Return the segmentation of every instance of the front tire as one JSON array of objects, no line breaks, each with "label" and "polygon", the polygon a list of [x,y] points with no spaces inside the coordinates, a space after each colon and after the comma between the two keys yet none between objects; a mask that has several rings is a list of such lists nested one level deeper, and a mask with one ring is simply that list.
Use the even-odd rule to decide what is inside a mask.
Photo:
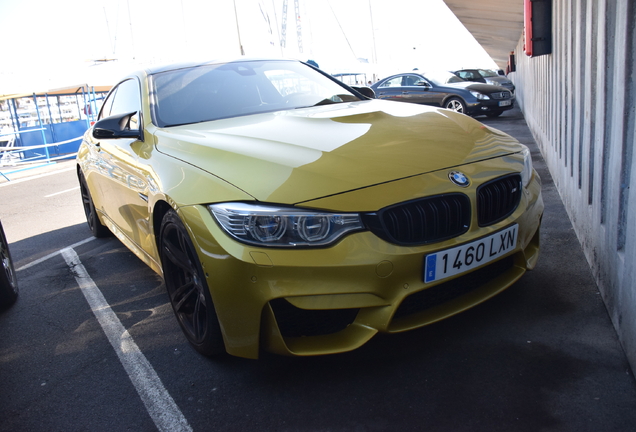
[{"label": "front tire", "polygon": [[449,98],[451,99],[447,100],[444,106],[445,108],[464,114],[466,114],[466,106],[464,102],[460,99],[458,98]]},{"label": "front tire", "polygon": [[98,216],[83,173],[80,171],[78,174],[84,211],[89,228],[94,237],[99,238],[103,238],[111,236],[112,234],[108,228],[101,223]]},{"label": "front tire", "polygon": [[4,309],[15,303],[18,296],[18,290],[17,279],[15,271],[5,235],[0,223],[0,309]]},{"label": "front tire", "polygon": [[174,210],[169,210],[165,215],[161,225],[159,242],[160,246],[160,254],[165,283],[173,310],[184,334],[190,343],[197,351],[206,356],[215,356],[225,352],[225,346],[217,316],[203,271],[194,246],[185,227]]}]

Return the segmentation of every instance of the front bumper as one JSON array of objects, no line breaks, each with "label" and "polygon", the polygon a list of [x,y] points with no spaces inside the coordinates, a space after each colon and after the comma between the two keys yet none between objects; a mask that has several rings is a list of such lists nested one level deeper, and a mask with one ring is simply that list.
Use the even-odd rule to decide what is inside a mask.
[{"label": "front bumper", "polygon": [[485,114],[493,112],[500,112],[512,109],[514,105],[515,98],[513,98],[504,100],[510,102],[510,105],[500,106],[499,103],[504,101],[497,100],[493,100],[479,101],[475,103],[468,103],[467,111],[469,115],[474,115]]},{"label": "front bumper", "polygon": [[[514,213],[504,220],[490,227],[472,226],[464,235],[445,241],[416,247],[399,246],[387,243],[370,232],[361,232],[349,235],[330,248],[294,250],[256,248],[241,244],[229,238],[218,226],[205,206],[188,206],[180,209],[180,213],[195,241],[222,329],[227,351],[237,356],[257,359],[260,347],[279,354],[303,356],[344,352],[358,348],[379,332],[395,333],[417,328],[456,314],[488,299],[511,285],[536,264],[539,251],[539,229],[543,208],[540,180],[535,173]],[[467,273],[429,284],[423,282],[423,260],[427,254],[465,243],[495,232],[514,223],[519,225],[518,246],[499,260]]]}]

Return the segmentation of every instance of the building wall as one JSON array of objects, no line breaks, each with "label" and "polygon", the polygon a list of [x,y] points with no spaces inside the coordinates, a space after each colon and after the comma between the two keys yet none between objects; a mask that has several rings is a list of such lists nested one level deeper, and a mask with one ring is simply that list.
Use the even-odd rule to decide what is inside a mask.
[{"label": "building wall", "polygon": [[632,368],[636,370],[636,162],[634,155],[636,120],[636,75],[636,6],[634,0],[553,0],[553,54],[530,58],[523,53],[523,40],[516,47],[517,72],[509,74],[517,86],[517,98],[557,186]]}]

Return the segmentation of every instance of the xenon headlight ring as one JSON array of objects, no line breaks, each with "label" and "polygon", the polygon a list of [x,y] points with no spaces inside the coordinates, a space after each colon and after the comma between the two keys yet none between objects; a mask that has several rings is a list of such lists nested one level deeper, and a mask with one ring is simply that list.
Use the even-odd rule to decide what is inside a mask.
[{"label": "xenon headlight ring", "polygon": [[359,214],[353,213],[334,213],[293,207],[237,202],[210,204],[208,208],[223,231],[239,242],[255,246],[288,248],[299,247],[323,247],[331,245],[348,233],[363,230],[364,225]]}]

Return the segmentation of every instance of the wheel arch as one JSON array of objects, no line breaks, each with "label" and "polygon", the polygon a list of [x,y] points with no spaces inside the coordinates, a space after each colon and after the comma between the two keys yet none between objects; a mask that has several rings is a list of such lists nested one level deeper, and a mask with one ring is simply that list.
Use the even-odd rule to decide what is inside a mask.
[{"label": "wheel arch", "polygon": [[445,107],[448,101],[452,99],[457,99],[461,101],[467,108],[468,106],[468,104],[465,99],[461,96],[457,94],[449,94],[443,99],[442,103],[442,107]]},{"label": "wheel arch", "polygon": [[[163,248],[159,253],[159,260],[162,266],[164,283],[167,289],[173,309],[180,325],[187,339],[197,351],[206,356],[217,356],[228,352],[224,334],[217,313],[211,290],[207,282],[208,277],[199,256],[199,250],[195,239],[181,214],[166,201],[161,200],[155,203],[153,215],[154,233],[158,247]],[[188,316],[190,313],[175,304],[185,304],[187,310],[187,304],[175,299],[173,295],[184,294],[190,299],[190,294],[178,287],[193,283],[202,291],[205,298],[203,309],[207,325],[205,333],[198,333],[197,328]],[[175,246],[182,252],[181,256],[187,257],[184,262],[190,263],[185,267],[169,257],[179,255],[172,252],[164,256],[162,250],[174,251]],[[183,241],[174,241],[174,235],[185,236]],[[171,239],[164,244],[166,238]]]},{"label": "wheel arch", "polygon": [[166,213],[173,208],[167,201],[163,200],[158,200],[155,204],[153,208],[152,217],[153,232],[158,251],[160,245],[160,234],[162,221]]},{"label": "wheel arch", "polygon": [[88,225],[94,237],[101,238],[109,237],[114,234],[109,227],[106,216],[101,209],[100,194],[96,193],[92,191],[86,174],[80,163],[77,163],[77,171],[76,171],[85,214]]},{"label": "wheel arch", "polygon": [[85,181],[86,179],[86,175],[80,163],[77,163],[76,166],[76,173],[78,181],[81,182],[83,177]]}]

